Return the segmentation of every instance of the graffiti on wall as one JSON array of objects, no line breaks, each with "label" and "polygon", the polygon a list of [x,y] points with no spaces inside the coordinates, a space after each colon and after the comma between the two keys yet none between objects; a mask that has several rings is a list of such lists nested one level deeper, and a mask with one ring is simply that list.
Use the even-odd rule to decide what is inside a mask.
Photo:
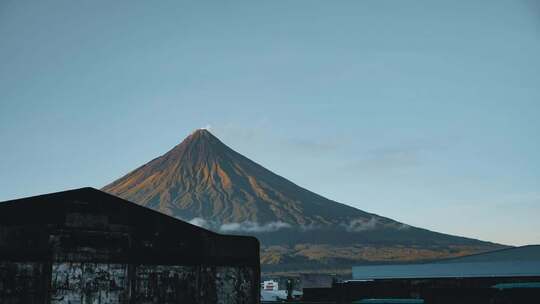
[{"label": "graffiti on wall", "polygon": [[197,303],[197,267],[193,266],[173,266],[151,265],[141,265],[136,268],[135,301],[137,303],[169,303]]},{"label": "graffiti on wall", "polygon": [[177,266],[155,265],[142,265],[137,267],[135,299],[137,303],[209,303],[232,304],[257,303],[253,298],[251,282],[255,270],[247,267],[222,267],[200,266]]},{"label": "graffiti on wall", "polygon": [[253,269],[245,267],[216,267],[216,278],[215,282],[216,286],[217,299],[216,303],[221,304],[228,304],[232,303],[237,304],[257,303],[253,296],[249,291],[253,288],[251,279],[254,274]]},{"label": "graffiti on wall", "polygon": [[77,263],[55,263],[52,265],[51,284],[51,303],[58,304],[62,303],[77,304],[123,303],[127,296],[127,265],[119,264]]},{"label": "graffiti on wall", "polygon": [[[2,262],[0,266],[0,304],[25,303],[43,303],[43,294],[49,293],[50,303],[59,304],[146,303],[194,303],[245,304],[258,302],[253,297],[253,278],[256,274],[255,269],[248,267],[207,266],[151,265],[138,265],[67,262],[49,264],[51,273],[42,271],[48,266],[38,263],[26,263]],[[44,282],[51,282],[48,286]]]}]

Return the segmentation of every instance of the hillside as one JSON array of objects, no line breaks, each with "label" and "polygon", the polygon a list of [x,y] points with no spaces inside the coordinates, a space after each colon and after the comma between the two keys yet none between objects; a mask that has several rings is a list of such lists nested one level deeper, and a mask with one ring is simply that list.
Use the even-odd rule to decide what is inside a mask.
[{"label": "hillside", "polygon": [[106,186],[102,190],[123,198],[215,231],[225,233],[256,235],[262,243],[261,261],[265,270],[272,271],[307,269],[346,268],[353,264],[375,261],[400,261],[451,257],[503,248],[499,245],[467,238],[438,233],[415,227],[333,201],[303,188],[272,172],[229,148],[207,130],[200,129],[194,132],[171,150]]}]

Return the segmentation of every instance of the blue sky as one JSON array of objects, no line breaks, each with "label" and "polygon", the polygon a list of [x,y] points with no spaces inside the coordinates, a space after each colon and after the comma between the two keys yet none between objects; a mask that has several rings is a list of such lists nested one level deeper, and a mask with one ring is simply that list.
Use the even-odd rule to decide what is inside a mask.
[{"label": "blue sky", "polygon": [[0,2],[0,201],[83,186],[100,187],[173,147],[194,129],[210,125],[213,133],[237,151],[298,184],[327,197],[366,210],[429,229],[513,245],[540,243],[540,28],[540,5],[535,1],[225,1],[6,1]]}]

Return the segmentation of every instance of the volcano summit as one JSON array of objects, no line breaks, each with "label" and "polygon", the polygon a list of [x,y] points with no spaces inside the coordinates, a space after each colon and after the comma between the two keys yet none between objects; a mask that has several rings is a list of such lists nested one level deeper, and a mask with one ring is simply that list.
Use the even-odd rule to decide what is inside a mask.
[{"label": "volcano summit", "polygon": [[501,245],[439,233],[411,226],[330,200],[303,188],[276,174],[236,152],[224,144],[207,130],[199,128],[173,149],[106,186],[102,190],[142,205],[218,232],[254,235],[261,240],[261,262],[264,271],[275,271],[319,269],[345,269],[354,264],[375,261],[398,261],[430,259],[457,256],[503,248]]}]

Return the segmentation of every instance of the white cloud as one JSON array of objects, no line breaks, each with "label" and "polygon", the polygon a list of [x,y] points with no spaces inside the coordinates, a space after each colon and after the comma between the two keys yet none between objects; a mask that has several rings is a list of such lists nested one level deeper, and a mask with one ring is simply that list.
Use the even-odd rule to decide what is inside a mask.
[{"label": "white cloud", "polygon": [[377,226],[379,222],[376,217],[374,217],[368,218],[360,218],[354,219],[347,223],[342,224],[342,226],[344,226],[347,231],[352,232],[361,232],[375,229]]},{"label": "white cloud", "polygon": [[197,217],[188,221],[188,223],[189,223],[196,226],[204,228],[210,228],[210,223],[206,220],[202,218],[198,217]]},{"label": "white cloud", "polygon": [[223,232],[252,232],[250,233],[259,232],[273,232],[282,229],[291,227],[291,225],[287,223],[279,221],[275,222],[271,222],[261,225],[259,223],[248,221],[238,223],[232,223],[222,224],[219,230]]}]

